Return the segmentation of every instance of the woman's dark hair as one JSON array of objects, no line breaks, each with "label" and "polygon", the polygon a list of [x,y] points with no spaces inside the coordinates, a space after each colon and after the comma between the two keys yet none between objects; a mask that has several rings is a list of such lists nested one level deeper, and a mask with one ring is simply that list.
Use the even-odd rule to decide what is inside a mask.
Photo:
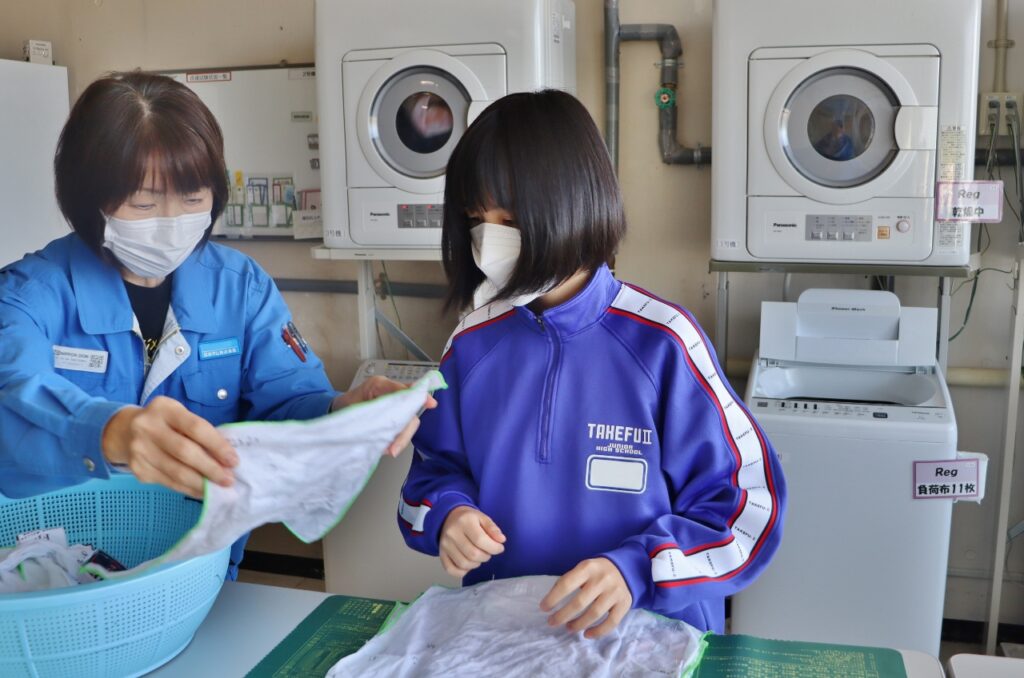
[{"label": "woman's dark hair", "polygon": [[522,250],[512,276],[497,297],[506,298],[533,291],[564,280],[580,270],[594,270],[612,259],[625,232],[625,219],[617,180],[604,141],[585,107],[575,97],[555,89],[509,95],[491,104],[469,127],[456,146],[447,164],[442,241],[443,264],[450,284],[445,309],[468,307],[475,290],[485,277],[473,260],[470,230],[476,223],[467,213],[502,207],[512,213],[521,232]]},{"label": "woman's dark hair", "polygon": [[105,225],[104,214],[115,210],[142,187],[150,163],[163,184],[163,190],[187,194],[209,187],[213,194],[212,221],[216,221],[227,202],[228,188],[221,130],[213,115],[192,90],[169,77],[138,71],[110,74],[90,84],[75,103],[59,139],[54,164],[57,200],[64,216],[83,241],[101,256]]}]

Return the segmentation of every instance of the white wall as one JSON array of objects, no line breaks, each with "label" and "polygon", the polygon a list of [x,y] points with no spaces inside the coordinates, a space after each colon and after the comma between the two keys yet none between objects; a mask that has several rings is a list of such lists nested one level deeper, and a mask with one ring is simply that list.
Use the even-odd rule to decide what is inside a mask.
[{"label": "white wall", "polygon": [[[0,58],[19,58],[23,38],[53,39],[57,62],[70,67],[73,97],[103,71],[138,67],[152,69],[313,61],[313,0],[0,0]],[[651,44],[626,43],[622,50],[620,177],[631,227],[618,259],[618,275],[690,307],[709,330],[714,328],[715,279],[707,272],[710,206],[710,169],[662,166],[657,151],[657,116],[652,97],[658,85],[658,50]],[[622,22],[670,22],[678,28],[685,48],[680,78],[680,140],[689,145],[711,141],[711,0],[622,0]],[[286,294],[298,322],[338,384],[348,383],[358,360],[354,297],[313,294]],[[1006,276],[988,272],[982,277],[970,326],[951,347],[951,366],[1007,366],[1009,301]],[[1004,395],[999,390],[956,388],[953,395],[960,425],[961,448],[987,452],[998,469]],[[577,0],[578,95],[603,125],[603,0]],[[732,275],[731,356],[749,358],[756,344],[759,301],[782,298],[781,275]],[[981,507],[962,505],[955,510],[951,566],[956,572],[982,577],[991,562],[994,502],[989,500]],[[347,264],[310,261],[306,246],[256,243],[242,246],[278,277],[355,278],[355,269]],[[405,328],[430,352],[438,353],[454,319],[438,317],[438,304],[400,298],[398,302]],[[1009,51],[1009,89],[1024,92],[1024,0],[1010,0],[1010,35],[1021,45]],[[954,580],[947,610],[957,616],[982,618],[984,580]],[[1007,268],[1015,232],[1008,226],[995,226],[984,266]],[[905,304],[934,304],[934,279],[899,279],[896,288]],[[388,266],[395,281],[443,281],[437,264],[396,264]],[[867,285],[859,277],[793,276],[792,293],[813,285]],[[1006,620],[1024,623],[1024,586],[1007,590]],[[1024,460],[1017,468],[1011,524],[1024,518]],[[1024,544],[1017,544],[1009,557],[1011,577],[1024,580]],[[993,35],[994,0],[984,0],[983,46]],[[991,87],[992,50],[982,49],[981,84]],[[954,329],[960,323],[969,290],[965,288],[953,298]],[[388,355],[402,357],[392,344]],[[988,486],[998,485],[994,471]]]}]

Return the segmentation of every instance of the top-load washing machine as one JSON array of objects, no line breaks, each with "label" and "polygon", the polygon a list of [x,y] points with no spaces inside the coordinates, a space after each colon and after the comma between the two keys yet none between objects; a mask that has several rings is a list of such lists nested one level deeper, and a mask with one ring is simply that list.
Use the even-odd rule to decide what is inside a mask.
[{"label": "top-load washing machine", "polygon": [[509,93],[550,88],[575,90],[575,9],[572,0],[376,0],[372,2],[316,1],[316,50],[321,178],[325,245],[345,249],[406,249],[439,251],[445,169],[449,156],[466,128],[487,105]]},{"label": "top-load washing machine", "polygon": [[712,259],[727,261],[779,261],[964,266],[969,258],[969,223],[935,221],[935,190],[937,181],[970,180],[973,176],[981,0],[869,0],[853,3],[826,0],[716,0],[714,8]]},{"label": "top-load washing machine", "polygon": [[813,289],[802,293],[797,303],[763,302],[759,352],[752,367],[745,400],[775,448],[786,478],[789,502],[782,543],[767,571],[732,599],[732,632],[777,639],[888,647],[938,655],[943,614],[952,508],[950,500],[914,498],[914,463],[956,460],[957,427],[947,385],[936,363],[936,309],[902,307],[894,294],[882,291]]}]

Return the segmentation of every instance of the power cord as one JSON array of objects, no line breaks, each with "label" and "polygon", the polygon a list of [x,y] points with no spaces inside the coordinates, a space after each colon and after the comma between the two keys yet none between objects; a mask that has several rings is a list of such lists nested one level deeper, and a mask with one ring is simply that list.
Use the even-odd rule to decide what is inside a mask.
[{"label": "power cord", "polygon": [[956,339],[967,327],[971,314],[976,294],[981,273],[988,271],[994,271],[1009,275],[1013,275],[1013,271],[990,267],[978,269],[970,279],[962,282],[952,291],[951,296],[955,295],[964,285],[971,283],[971,290],[963,321],[959,329],[948,338],[950,342]]}]

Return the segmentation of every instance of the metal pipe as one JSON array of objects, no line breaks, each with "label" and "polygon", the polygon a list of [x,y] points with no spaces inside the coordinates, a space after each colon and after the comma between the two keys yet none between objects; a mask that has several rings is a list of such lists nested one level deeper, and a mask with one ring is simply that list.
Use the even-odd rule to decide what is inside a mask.
[{"label": "metal pipe", "polygon": [[[275,283],[280,291],[318,293],[343,294],[358,294],[358,289],[357,281],[352,280],[309,279],[275,278]],[[395,297],[429,299],[443,299],[447,290],[441,285],[414,283],[391,282],[389,286],[391,295]],[[384,286],[375,283],[375,289],[386,295],[387,289],[380,289]]]},{"label": "metal pipe", "polygon": [[[993,151],[994,160],[993,165],[1004,166],[1015,166],[1016,158],[1013,148],[1000,148]],[[985,167],[988,163],[988,148],[978,148],[975,152],[975,167]],[[1024,149],[1020,152],[1024,155]]]},{"label": "metal pipe", "polygon": [[677,141],[678,110],[676,102],[679,61],[682,54],[682,42],[675,27],[669,24],[620,24],[618,10],[618,0],[605,0],[606,121],[605,138],[614,167],[618,168],[619,132],[620,41],[657,41],[661,52],[661,89],[659,93],[659,148],[663,162],[667,164],[701,165],[711,163],[711,149],[702,147],[688,148]]},{"label": "metal pipe", "polygon": [[995,64],[993,82],[993,92],[1006,92],[1006,75],[1007,49],[1013,45],[1012,41],[1008,40],[1008,0],[997,0],[996,23],[996,39],[988,44],[995,49]]},{"label": "metal pipe", "polygon": [[605,0],[605,69],[606,73],[605,110],[605,141],[614,169],[618,172],[619,105],[619,33],[620,29],[618,7],[618,0]]},{"label": "metal pipe", "polygon": [[667,24],[631,24],[619,26],[619,39],[623,41],[658,41],[662,54],[661,77],[662,85],[666,87],[674,87],[678,82],[678,60],[682,53],[682,43],[674,26]]},{"label": "metal pipe", "polygon": [[695,148],[686,147],[678,143],[676,138],[678,109],[674,102],[671,107],[662,108],[659,113],[659,145],[664,163],[668,164],[691,165],[702,165],[711,163],[712,156],[710,147],[703,147],[699,145]]},{"label": "metal pipe", "polygon": [[356,294],[358,290],[356,281],[352,280],[295,279],[291,278],[275,278],[274,281],[279,290],[283,292],[302,292],[344,294]]},{"label": "metal pipe", "polygon": [[998,494],[994,497],[997,501],[997,519],[994,535],[993,571],[991,587],[989,594],[989,612],[986,628],[986,654],[995,654],[1000,618],[1000,609],[1002,601],[1003,579],[1006,564],[1007,532],[1012,497],[1011,493],[1016,450],[1018,410],[1020,391],[1018,387],[1022,366],[1022,346],[1024,342],[1024,287],[1021,280],[1021,270],[1024,265],[1024,244],[1018,244],[1014,280],[1014,298],[1012,308],[1012,337],[1010,345],[1010,364],[1006,388],[1006,411],[1003,433],[1003,459]]}]

